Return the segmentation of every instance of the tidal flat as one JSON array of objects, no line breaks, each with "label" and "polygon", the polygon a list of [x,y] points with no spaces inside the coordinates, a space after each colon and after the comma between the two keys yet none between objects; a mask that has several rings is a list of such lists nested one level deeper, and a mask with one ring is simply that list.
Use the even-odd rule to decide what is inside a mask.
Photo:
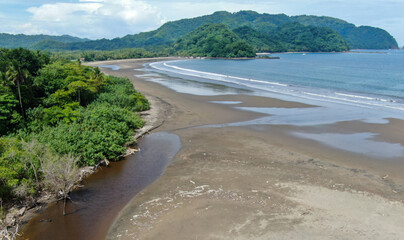
[{"label": "tidal flat", "polygon": [[[156,59],[141,60],[124,60],[96,63],[91,65],[117,65],[120,69],[102,68],[104,73],[129,78],[137,89],[144,93],[152,103],[152,113],[146,113],[146,118],[153,115],[159,127],[153,130],[150,137],[169,134],[168,143],[149,141],[147,137],[140,142],[138,157],[130,158],[106,168],[102,174],[91,176],[83,190],[72,194],[73,200],[75,195],[88,195],[82,199],[82,205],[74,203],[70,206],[70,214],[65,217],[58,215],[53,222],[39,222],[45,215],[38,214],[33,231],[23,236],[32,239],[40,239],[44,236],[54,239],[113,239],[324,239],[403,239],[404,194],[403,161],[398,148],[396,155],[368,154],[359,148],[368,141],[397,147],[403,146],[404,122],[399,119],[388,119],[384,122],[344,121],[332,121],[325,124],[315,124],[322,119],[313,118],[310,124],[294,124],[290,121],[281,124],[282,114],[291,111],[306,112],[319,106],[261,96],[251,95],[249,91],[226,86],[191,84],[192,92],[201,87],[210,88],[207,94],[196,95],[177,91],[155,80],[164,78],[168,82],[177,80],[164,75],[145,72],[145,64],[156,61]],[[358,141],[365,141],[358,145],[358,151],[352,151],[343,144],[337,145],[335,136],[356,136]],[[91,193],[91,185],[98,185],[103,195],[114,194],[120,201],[106,201],[99,195]],[[154,168],[153,162],[172,156],[169,166],[165,160],[163,166]],[[303,119],[309,123],[309,118],[286,113],[287,119]],[[85,215],[86,208],[100,209],[99,214]],[[143,165],[136,161],[140,157],[151,170],[144,171]],[[179,152],[172,152],[164,145],[173,144]],[[66,220],[72,223],[85,223],[91,228],[84,228],[76,224],[66,224]],[[104,181],[112,183],[110,187],[99,185]],[[127,182],[112,182],[123,177]],[[101,201],[91,201],[91,196],[95,197]],[[357,133],[372,133],[365,135]]]},{"label": "tidal flat", "polygon": [[[241,126],[227,126],[228,123],[246,122],[268,116],[264,113],[242,110],[235,107],[288,108],[311,108],[311,105],[240,93],[234,94],[238,89],[230,89],[233,94],[202,96],[177,92],[153,81],[134,76],[144,74],[141,69],[146,61],[127,60],[112,64],[121,66],[119,71],[103,70],[109,74],[129,77],[146,96],[160,99],[167,115],[164,124],[157,131],[165,131],[179,135],[182,147],[162,177],[131,200],[117,216],[107,235],[107,239],[158,239],[162,237],[166,239],[342,239],[350,238],[361,239],[398,239],[403,237],[404,195],[403,166],[402,157],[380,157],[349,151],[309,139],[296,136],[290,133],[304,130],[319,133],[330,133],[351,134],[357,132],[370,132],[378,134],[373,141],[404,144],[402,137],[404,121],[390,118],[387,124],[356,121],[333,122],[329,124],[316,126],[297,126],[285,124],[253,124]],[[235,104],[220,104],[224,101]]]}]

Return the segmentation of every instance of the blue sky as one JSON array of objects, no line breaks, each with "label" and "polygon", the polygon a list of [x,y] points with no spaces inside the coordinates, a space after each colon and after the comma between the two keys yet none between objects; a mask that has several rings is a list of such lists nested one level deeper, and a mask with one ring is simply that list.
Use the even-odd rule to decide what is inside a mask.
[{"label": "blue sky", "polygon": [[66,34],[93,39],[121,37],[128,34],[132,34],[144,31],[154,30],[167,21],[189,18],[212,13],[219,10],[234,12],[241,10],[252,10],[262,13],[284,13],[288,15],[303,15],[301,14],[337,17],[357,25],[368,25],[382,28],[390,32],[397,40],[400,46],[404,45],[404,0],[274,0],[258,0],[252,1],[230,0],[206,0],[202,1],[182,0],[165,1],[159,0],[32,0],[0,0],[0,32],[13,33],[62,35]]}]

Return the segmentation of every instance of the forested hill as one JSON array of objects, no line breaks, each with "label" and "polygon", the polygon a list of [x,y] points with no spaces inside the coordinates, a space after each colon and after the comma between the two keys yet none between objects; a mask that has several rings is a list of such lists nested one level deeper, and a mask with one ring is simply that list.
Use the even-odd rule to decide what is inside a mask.
[{"label": "forested hill", "polygon": [[198,28],[179,39],[174,44],[174,48],[177,50],[179,55],[207,56],[208,57],[224,57],[228,58],[249,57],[255,57],[256,54],[253,48],[233,32],[224,24],[207,24]]},{"label": "forested hill", "polygon": [[292,22],[290,23],[286,23],[276,28],[268,33],[263,33],[246,26],[241,27],[233,30],[240,38],[244,40],[254,48],[255,52],[292,52],[296,51],[301,52],[340,52],[349,50],[349,44],[342,36],[335,31],[329,28],[306,26],[296,22]]},{"label": "forested hill", "polygon": [[193,18],[169,22],[165,24],[156,30],[148,32],[136,34],[110,40],[104,39],[79,43],[63,43],[52,41],[43,42],[33,47],[35,49],[58,50],[108,50],[124,48],[144,48],[169,45],[197,28],[209,23],[218,23],[226,25],[232,30],[240,27],[247,26],[258,32],[266,34],[273,33],[279,27],[287,23],[297,22],[307,26],[320,27],[324,27],[332,29],[339,33],[349,44],[349,48],[383,49],[398,48],[396,40],[386,31],[378,28],[364,26],[358,27],[345,21],[339,19],[328,17],[306,16],[307,15],[290,17],[284,14],[262,14],[252,11],[242,11],[235,13],[231,13],[224,11],[220,11],[209,15]]},{"label": "forested hill", "polygon": [[307,25],[332,28],[338,32],[347,40],[350,45],[351,49],[397,49],[398,45],[395,39],[386,31],[382,29],[368,26],[363,26],[357,27],[353,24],[347,22],[337,18],[312,16],[303,15],[301,16],[297,16],[291,17],[292,20]]},{"label": "forested hill", "polygon": [[320,52],[336,52],[345,51],[349,49],[348,43],[334,30],[327,28],[308,26],[295,22],[283,24],[269,33],[262,33],[246,26],[231,30],[225,24],[206,24],[196,29],[177,40],[173,45],[174,49],[178,55],[185,56],[195,56],[218,57],[232,58],[247,57],[254,57],[256,52],[284,52],[297,51]]},{"label": "forested hill", "polygon": [[16,35],[4,33],[0,33],[0,47],[7,48],[19,48],[17,47],[29,48],[33,45],[43,41],[50,40],[51,40],[63,43],[80,42],[89,41],[89,39],[85,39],[76,37],[74,37],[67,35],[58,36],[44,35],[30,35],[18,34]]}]

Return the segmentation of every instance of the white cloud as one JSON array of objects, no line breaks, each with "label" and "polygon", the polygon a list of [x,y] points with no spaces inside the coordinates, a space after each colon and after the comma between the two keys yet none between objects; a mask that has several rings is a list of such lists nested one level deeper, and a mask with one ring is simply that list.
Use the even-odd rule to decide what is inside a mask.
[{"label": "white cloud", "polygon": [[40,33],[69,34],[77,36],[95,38],[100,38],[104,37],[111,38],[115,37],[147,30],[151,30],[161,25],[164,21],[158,12],[157,8],[141,0],[81,0],[78,2],[44,4],[38,7],[31,7],[26,10],[32,14],[28,26],[26,22],[18,27],[28,33]]},{"label": "white cloud", "polygon": [[170,20],[178,20],[184,18],[191,18],[211,14],[217,11],[221,11],[236,12],[242,10],[253,10],[262,13],[273,5],[272,3],[262,3],[259,1],[240,2],[235,1],[231,2],[221,0],[219,1],[187,1],[163,2],[158,4],[160,8],[165,17],[166,17]]},{"label": "white cloud", "polygon": [[98,14],[104,16],[110,16],[123,19],[126,22],[130,24],[135,24],[140,22],[151,21],[159,22],[160,16],[158,13],[157,8],[143,1],[125,0],[118,0],[120,1],[112,0],[104,0],[103,6],[98,9]]},{"label": "white cloud", "polygon": [[30,18],[34,21],[39,21],[58,22],[70,20],[71,17],[77,13],[82,13],[82,15],[92,15],[97,12],[98,7],[99,8],[103,6],[99,3],[57,3],[53,4],[45,4],[39,7],[32,7],[26,10],[34,15]]}]

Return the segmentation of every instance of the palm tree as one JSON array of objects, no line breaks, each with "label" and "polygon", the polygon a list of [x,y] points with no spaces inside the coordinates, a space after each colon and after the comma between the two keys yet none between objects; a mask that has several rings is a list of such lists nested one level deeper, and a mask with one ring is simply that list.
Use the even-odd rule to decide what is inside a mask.
[{"label": "palm tree", "polygon": [[6,85],[6,75],[2,72],[0,70],[0,85]]},{"label": "palm tree", "polygon": [[98,91],[102,84],[104,79],[104,75],[99,68],[100,67],[95,67],[97,68],[94,68],[92,73],[91,76],[91,80],[96,88],[97,90]]},{"label": "palm tree", "polygon": [[14,61],[13,61],[9,67],[8,71],[6,73],[7,79],[17,85],[18,92],[20,105],[21,109],[22,116],[25,118],[25,114],[22,101],[21,92],[21,84],[29,77],[29,73],[27,69],[21,67],[21,65]]}]

